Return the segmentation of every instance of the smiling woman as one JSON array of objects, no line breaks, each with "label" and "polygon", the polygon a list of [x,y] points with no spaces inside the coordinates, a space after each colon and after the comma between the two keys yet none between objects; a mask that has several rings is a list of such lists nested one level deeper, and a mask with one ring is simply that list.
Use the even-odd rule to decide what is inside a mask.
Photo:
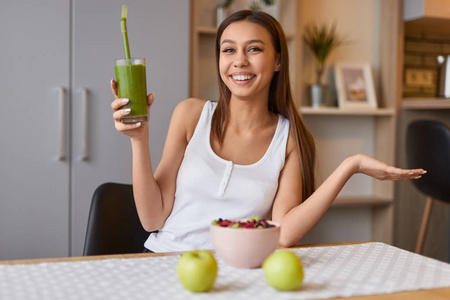
[{"label": "smiling woman", "polygon": [[[130,136],[133,154],[133,187],[137,209],[144,228],[149,231],[159,230],[157,234],[151,234],[144,246],[155,252],[184,251],[195,249],[212,249],[209,225],[214,218],[245,219],[252,215],[267,219],[271,212],[273,221],[281,224],[279,243],[284,246],[294,245],[319,221],[349,178],[356,173],[362,173],[383,180],[403,180],[417,178],[425,171],[421,169],[403,170],[390,166],[365,155],[355,155],[345,159],[322,185],[314,193],[314,169],[315,151],[313,138],[303,123],[293,103],[290,84],[287,43],[282,27],[273,17],[263,12],[244,10],[235,13],[223,21],[218,30],[216,41],[216,57],[220,94],[218,101],[214,102],[193,98],[181,102],[174,110],[161,162],[153,175],[149,147],[149,121],[137,125],[123,124],[120,120],[129,113],[122,108],[127,99],[117,98],[116,85],[113,80],[111,86],[115,99],[112,104],[116,129]],[[148,110],[152,107],[154,97],[152,93],[148,97]]]},{"label": "smiling woman", "polygon": [[[271,80],[275,73],[279,71],[280,64],[269,34],[265,28],[249,21],[241,21],[232,24],[226,28],[222,35],[219,65],[221,79],[232,93],[232,97],[236,97],[242,100],[246,98],[257,99],[257,101],[268,102],[268,94]],[[230,39],[230,37],[238,37],[236,40]],[[259,36],[259,40],[254,38]]]},{"label": "smiling woman", "polygon": [[[314,170],[315,152],[313,138],[306,128],[296,110],[292,97],[289,75],[289,59],[286,38],[281,25],[271,16],[263,12],[243,10],[234,14],[224,21],[218,29],[216,40],[216,59],[222,80],[219,83],[219,96],[218,107],[212,119],[212,133],[216,136],[218,141],[223,142],[224,134],[222,126],[226,127],[228,121],[227,116],[234,90],[230,86],[227,74],[223,74],[223,66],[231,65],[231,69],[238,74],[249,69],[259,73],[260,78],[255,79],[260,82],[253,84],[253,98],[260,103],[265,103],[264,108],[268,107],[270,112],[282,115],[290,121],[291,138],[294,142],[289,143],[292,148],[295,144],[300,157],[299,163],[303,173],[299,181],[303,180],[302,199],[306,199],[312,192],[314,188]],[[227,50],[226,46],[231,40],[234,47],[230,55],[222,50]],[[237,43],[241,43],[239,50]],[[238,60],[244,60],[245,64]]]}]

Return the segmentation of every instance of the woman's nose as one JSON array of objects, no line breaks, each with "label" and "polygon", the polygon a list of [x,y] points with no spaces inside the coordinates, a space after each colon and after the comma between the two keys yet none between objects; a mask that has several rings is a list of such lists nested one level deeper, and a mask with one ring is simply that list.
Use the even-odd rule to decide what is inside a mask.
[{"label": "woman's nose", "polygon": [[238,52],[235,57],[234,67],[246,67],[248,64],[248,60],[246,54],[243,52]]}]

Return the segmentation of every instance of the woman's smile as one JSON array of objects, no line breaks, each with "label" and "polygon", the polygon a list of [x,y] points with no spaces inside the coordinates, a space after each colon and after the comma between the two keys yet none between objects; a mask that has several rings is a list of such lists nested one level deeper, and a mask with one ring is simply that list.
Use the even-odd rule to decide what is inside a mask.
[{"label": "woman's smile", "polygon": [[252,81],[256,78],[256,75],[251,73],[245,72],[237,72],[235,73],[234,73],[229,76],[233,81],[235,83],[240,85],[244,85],[247,84]]}]

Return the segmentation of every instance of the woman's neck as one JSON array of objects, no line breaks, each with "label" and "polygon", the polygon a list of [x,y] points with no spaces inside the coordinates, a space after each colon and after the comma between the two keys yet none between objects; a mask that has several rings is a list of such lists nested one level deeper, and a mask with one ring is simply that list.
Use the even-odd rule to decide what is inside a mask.
[{"label": "woman's neck", "polygon": [[249,99],[243,100],[238,99],[232,96],[230,100],[230,114],[229,125],[240,130],[250,130],[258,129],[262,127],[272,126],[276,119],[276,115],[269,110],[267,101],[262,100],[258,99],[252,100]]}]

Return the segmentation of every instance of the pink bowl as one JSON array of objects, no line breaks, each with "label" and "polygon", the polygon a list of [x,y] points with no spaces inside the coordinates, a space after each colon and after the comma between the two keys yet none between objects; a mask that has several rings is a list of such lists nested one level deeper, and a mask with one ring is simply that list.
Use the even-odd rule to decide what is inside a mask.
[{"label": "pink bowl", "polygon": [[275,227],[265,228],[241,228],[221,227],[217,225],[210,225],[210,229],[212,241],[215,250],[219,257],[227,264],[233,267],[240,268],[256,268],[260,267],[264,261],[271,253],[275,251],[279,242],[280,230],[280,226],[277,222],[267,221],[271,224],[275,225]]}]

